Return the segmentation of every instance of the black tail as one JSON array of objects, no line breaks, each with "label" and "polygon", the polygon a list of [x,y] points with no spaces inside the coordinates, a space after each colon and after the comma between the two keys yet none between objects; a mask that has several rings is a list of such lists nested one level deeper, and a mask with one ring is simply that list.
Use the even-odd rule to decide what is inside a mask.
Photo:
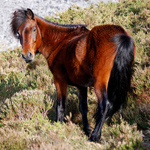
[{"label": "black tail", "polygon": [[134,60],[134,43],[131,37],[130,37],[125,34],[116,34],[112,39],[112,40],[117,47],[117,53],[114,61],[114,65],[112,70],[108,86],[108,98],[110,102],[111,107],[110,107],[106,118],[109,117],[111,118],[114,113],[120,109],[121,105],[125,102],[127,94],[128,89],[129,90],[131,78],[132,70],[132,64]]}]

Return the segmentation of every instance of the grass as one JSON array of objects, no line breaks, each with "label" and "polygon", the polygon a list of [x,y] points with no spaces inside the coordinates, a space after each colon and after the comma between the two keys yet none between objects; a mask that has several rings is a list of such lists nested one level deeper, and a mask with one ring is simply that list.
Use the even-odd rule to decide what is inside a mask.
[{"label": "grass", "polygon": [[[63,149],[124,149],[149,149],[150,133],[150,85],[150,4],[149,0],[137,0],[125,1],[122,0],[118,3],[110,3],[106,4],[102,2],[98,4],[92,5],[89,8],[83,9],[77,6],[73,6],[63,13],[58,13],[56,18],[52,17],[46,19],[64,24],[87,24],[88,29],[100,24],[118,24],[123,26],[133,38],[136,44],[137,50],[135,61],[133,69],[134,71],[131,85],[131,89],[128,94],[128,102],[123,109],[123,118],[120,124],[118,124],[118,114],[115,114],[111,125],[109,127],[106,123],[102,130],[101,143],[96,143],[88,142],[87,139],[82,130],[82,125],[81,114],[79,113],[77,92],[75,88],[71,87],[68,88],[68,99],[66,102],[66,123],[61,124],[55,122],[56,91],[53,83],[53,79],[46,62],[42,55],[37,55],[34,62],[30,64],[26,64],[21,57],[21,48],[18,48],[0,53],[0,133],[0,149]],[[96,109],[97,100],[93,89],[89,89],[88,94],[88,102],[89,108],[88,117],[92,130],[94,127],[94,123],[93,114],[95,113]]]}]

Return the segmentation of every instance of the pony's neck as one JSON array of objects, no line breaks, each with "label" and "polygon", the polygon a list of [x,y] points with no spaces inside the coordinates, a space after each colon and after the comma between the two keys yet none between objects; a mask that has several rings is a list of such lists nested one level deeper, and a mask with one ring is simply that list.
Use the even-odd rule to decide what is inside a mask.
[{"label": "pony's neck", "polygon": [[77,28],[75,27],[65,27],[58,25],[55,24],[47,21],[39,17],[35,16],[35,18],[36,20],[41,33],[40,32],[41,36],[41,45],[39,49],[38,50],[43,54],[46,59],[50,56],[50,54],[54,51],[64,38],[70,34],[70,32],[74,31]]}]

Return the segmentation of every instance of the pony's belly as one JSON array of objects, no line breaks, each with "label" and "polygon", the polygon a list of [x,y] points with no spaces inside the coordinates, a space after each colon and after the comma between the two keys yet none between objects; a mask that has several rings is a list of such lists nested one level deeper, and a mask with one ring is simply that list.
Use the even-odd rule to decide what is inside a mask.
[{"label": "pony's belly", "polygon": [[73,76],[69,77],[68,82],[69,85],[78,86],[87,87],[95,85],[94,84],[94,78],[92,76],[88,75],[83,75],[85,76],[79,75],[77,76]]}]

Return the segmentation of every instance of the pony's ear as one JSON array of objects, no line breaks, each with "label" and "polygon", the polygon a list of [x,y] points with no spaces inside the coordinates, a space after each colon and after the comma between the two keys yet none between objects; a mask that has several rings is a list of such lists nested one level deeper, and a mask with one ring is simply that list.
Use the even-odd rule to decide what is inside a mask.
[{"label": "pony's ear", "polygon": [[31,9],[27,8],[27,10],[26,14],[29,19],[34,19],[34,14]]}]

